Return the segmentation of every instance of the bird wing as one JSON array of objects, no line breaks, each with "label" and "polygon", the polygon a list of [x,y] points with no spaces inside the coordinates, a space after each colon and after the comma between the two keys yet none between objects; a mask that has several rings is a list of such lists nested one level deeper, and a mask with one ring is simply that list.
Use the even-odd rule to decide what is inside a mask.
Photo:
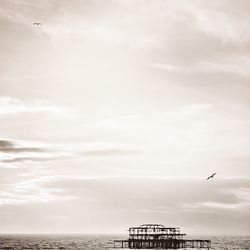
[{"label": "bird wing", "polygon": [[213,178],[216,173],[213,174],[206,179],[208,180],[210,180],[208,179]]}]

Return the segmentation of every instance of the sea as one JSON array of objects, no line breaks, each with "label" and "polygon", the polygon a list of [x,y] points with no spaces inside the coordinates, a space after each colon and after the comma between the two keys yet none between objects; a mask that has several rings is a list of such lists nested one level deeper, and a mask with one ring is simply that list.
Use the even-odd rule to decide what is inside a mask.
[{"label": "sea", "polygon": [[[99,249],[108,250],[113,248],[113,240],[118,239],[126,239],[126,235],[123,236],[119,235],[113,235],[108,235],[0,235],[0,249],[10,250],[39,249],[61,250],[74,249],[79,249],[86,250],[90,249],[95,250]],[[196,239],[210,239],[212,242],[212,247],[209,249],[217,249],[231,250],[236,249],[243,250],[250,249],[250,236],[211,236],[201,237],[195,236]]]}]

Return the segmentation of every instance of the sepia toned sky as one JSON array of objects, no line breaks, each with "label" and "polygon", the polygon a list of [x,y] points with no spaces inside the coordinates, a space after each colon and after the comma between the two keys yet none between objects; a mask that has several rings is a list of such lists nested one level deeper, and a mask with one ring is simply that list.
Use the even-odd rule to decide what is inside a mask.
[{"label": "sepia toned sky", "polygon": [[[250,70],[250,2],[246,0],[187,1],[171,0],[69,0],[1,0],[0,5],[0,219],[0,233],[125,233],[128,227],[148,223],[159,223],[168,226],[178,226],[190,234],[247,234],[250,229],[250,129]],[[215,178],[206,182],[206,178],[215,172]],[[32,25],[39,21],[43,25]]]}]

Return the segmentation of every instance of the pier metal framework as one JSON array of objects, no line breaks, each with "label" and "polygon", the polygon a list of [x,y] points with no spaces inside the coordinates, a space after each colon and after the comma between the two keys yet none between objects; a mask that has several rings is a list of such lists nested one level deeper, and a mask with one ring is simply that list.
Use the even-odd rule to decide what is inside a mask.
[{"label": "pier metal framework", "polygon": [[151,249],[155,248],[168,249],[194,248],[204,248],[209,249],[211,246],[211,240],[201,240],[195,239],[189,240],[184,238],[186,234],[180,232],[180,228],[172,227],[165,227],[164,225],[156,224],[144,224],[138,227],[133,227],[129,228],[129,238],[126,240],[114,240],[114,248],[119,248],[142,249]]}]

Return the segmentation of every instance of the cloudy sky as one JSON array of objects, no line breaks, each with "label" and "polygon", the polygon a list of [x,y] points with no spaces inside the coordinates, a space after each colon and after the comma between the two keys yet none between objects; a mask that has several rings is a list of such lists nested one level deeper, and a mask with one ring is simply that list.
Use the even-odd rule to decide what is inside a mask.
[{"label": "cloudy sky", "polygon": [[[250,2],[246,0],[187,1],[169,0],[59,0],[1,0],[0,5],[0,207],[0,233],[64,233],[123,232],[130,226],[135,226],[145,223],[159,223],[171,226],[179,226],[189,234],[246,234],[250,229],[250,142],[249,137],[250,69]],[[217,172],[216,178],[207,182],[205,177]],[[40,26],[33,25],[34,22],[43,22]]]}]

